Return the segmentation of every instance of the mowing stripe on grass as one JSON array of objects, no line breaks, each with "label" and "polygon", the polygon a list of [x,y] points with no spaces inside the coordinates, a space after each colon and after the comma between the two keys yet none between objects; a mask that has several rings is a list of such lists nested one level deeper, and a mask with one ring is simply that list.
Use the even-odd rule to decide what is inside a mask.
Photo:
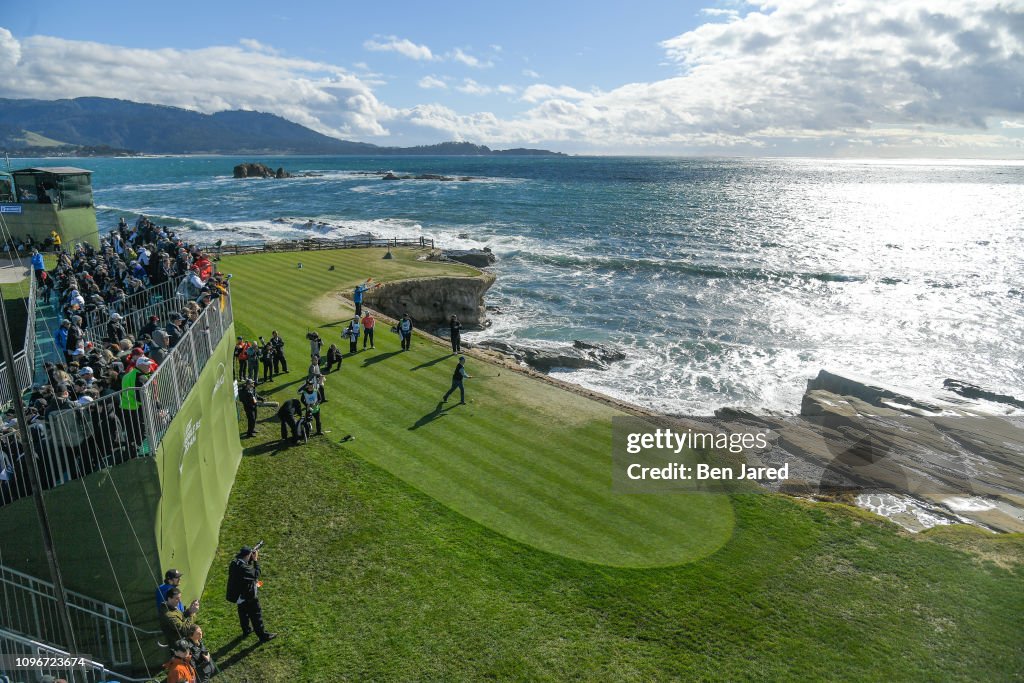
[{"label": "mowing stripe on grass", "polygon": [[[378,326],[376,349],[345,357],[341,370],[326,377],[328,402],[322,412],[323,426],[339,436],[352,432],[358,438],[344,447],[467,517],[517,541],[576,560],[622,567],[666,566],[700,559],[718,549],[732,536],[733,514],[729,497],[716,494],[622,495],[611,491],[611,417],[620,413],[609,407],[517,373],[466,384],[472,404],[436,411],[441,396],[448,387],[454,360],[448,349],[417,336],[409,353],[399,351],[398,337]],[[371,274],[378,281],[401,275],[473,275],[473,269],[415,261],[412,251],[399,251],[395,261],[381,261],[382,250],[272,254],[225,258],[220,269],[235,273],[233,291],[240,329],[250,330],[250,338],[277,328],[286,340],[295,380],[261,386],[262,392],[279,401],[293,396],[309,361],[304,331],[316,328],[327,344],[340,342],[342,324],[353,312],[328,290],[344,293]],[[280,272],[298,261],[305,266],[287,283],[260,277],[273,268]]]}]

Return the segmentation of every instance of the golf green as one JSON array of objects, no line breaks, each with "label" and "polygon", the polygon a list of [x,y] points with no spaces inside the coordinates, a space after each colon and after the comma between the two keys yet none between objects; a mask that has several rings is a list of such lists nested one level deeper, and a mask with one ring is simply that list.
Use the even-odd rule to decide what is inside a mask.
[{"label": "golf green", "polygon": [[[327,438],[338,442],[349,433],[357,438],[338,446],[382,468],[463,515],[503,535],[543,551],[590,563],[635,568],[677,565],[708,556],[730,540],[734,522],[729,496],[712,494],[644,495],[613,493],[611,483],[611,417],[622,414],[608,406],[529,377],[472,359],[468,362],[467,404],[459,406],[457,396],[442,404],[456,360],[446,348],[417,335],[409,352],[401,352],[397,337],[381,325],[375,349],[347,356],[340,371],[327,376],[327,402],[322,412]],[[383,251],[364,249],[225,257],[220,269],[233,273],[232,288],[237,327],[248,339],[278,329],[287,342],[286,352],[293,372],[259,389],[275,401],[292,397],[309,361],[305,331],[316,328],[327,344],[336,343],[345,351],[340,332],[352,312],[337,296],[324,296],[324,292],[350,293],[351,287],[371,276],[377,281],[420,275],[474,275],[471,268],[415,261],[415,252],[397,251],[395,261],[382,260]],[[265,275],[291,270],[295,274],[286,281]]]}]

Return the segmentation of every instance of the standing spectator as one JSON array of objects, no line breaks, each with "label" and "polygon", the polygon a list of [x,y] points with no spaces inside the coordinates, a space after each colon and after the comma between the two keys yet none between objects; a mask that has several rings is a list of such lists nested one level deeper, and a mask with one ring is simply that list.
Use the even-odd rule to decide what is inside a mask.
[{"label": "standing spectator", "polygon": [[[162,607],[168,598],[168,594],[171,589],[179,586],[182,575],[182,573],[176,569],[169,569],[165,574],[164,583],[157,588],[156,595],[157,610],[159,616]],[[183,613],[185,608],[179,599],[177,605],[177,609]]]},{"label": "standing spectator", "polygon": [[284,352],[285,343],[283,339],[279,334],[277,330],[273,330],[270,342],[274,347],[275,351],[274,364],[274,374],[279,374],[279,367],[284,373],[288,373],[287,361]]},{"label": "standing spectator", "polygon": [[316,431],[315,435],[322,435],[322,427],[320,413],[320,402],[319,394],[311,382],[307,382],[299,391],[299,396],[305,410],[312,415],[316,425]]},{"label": "standing spectator", "polygon": [[321,370],[319,357],[314,357],[311,362],[307,376],[307,381],[313,384],[317,389],[321,402],[326,402],[325,391],[325,379]]},{"label": "standing spectator", "polygon": [[256,342],[253,340],[248,342],[247,355],[247,377],[257,382],[259,377],[260,350]]},{"label": "standing spectator", "polygon": [[198,683],[197,673],[192,663],[190,641],[186,639],[179,639],[170,646],[173,652],[173,657],[162,666],[167,672],[166,683]]},{"label": "standing spectator", "polygon": [[71,321],[67,319],[63,319],[59,327],[54,335],[54,342],[57,349],[66,361],[68,349],[67,343],[68,339],[68,331],[71,325]]},{"label": "standing spectator", "polygon": [[[248,546],[243,546],[229,566],[227,598],[238,605],[238,612],[243,638],[254,631],[262,643],[277,637],[275,633],[269,633],[265,630],[258,595],[258,580],[261,573],[259,562],[259,553]],[[292,401],[299,403],[296,399],[291,399],[288,403]]]},{"label": "standing spectator", "polygon": [[247,377],[247,350],[248,346],[242,336],[237,336],[233,354],[235,359],[238,364],[238,379],[244,381]]},{"label": "standing spectator", "polygon": [[374,341],[374,334],[375,320],[369,310],[367,310],[366,315],[362,318],[363,332],[363,349],[366,349],[367,342],[369,342],[371,350],[375,348]]},{"label": "standing spectator", "polygon": [[308,332],[306,336],[310,343],[310,355],[320,357],[323,342],[318,333],[314,332]]},{"label": "standing spectator", "polygon": [[118,341],[129,337],[126,327],[125,328],[121,314],[114,312],[110,316],[107,326],[107,330],[106,341],[111,342]]},{"label": "standing spectator", "polygon": [[179,587],[175,586],[167,591],[166,599],[160,608],[159,617],[160,628],[168,642],[175,642],[184,636],[184,630],[194,623],[194,616],[199,608],[199,600],[193,600],[189,607],[181,612],[178,607],[180,602],[181,591]]},{"label": "standing spectator", "polygon": [[141,389],[145,384],[154,368],[154,364],[145,356],[136,361],[133,368],[126,372],[122,379],[122,390],[120,398],[122,417],[131,449],[129,453],[131,457],[135,456],[144,439],[144,427],[140,413],[140,401]]},{"label": "standing spectator", "polygon": [[263,370],[263,376],[262,380],[264,383],[273,380],[273,366],[276,353],[274,347],[270,342],[264,343],[260,354]]},{"label": "standing spectator", "polygon": [[343,336],[349,340],[350,355],[354,355],[358,350],[357,345],[360,334],[360,324],[358,316],[353,318],[343,333]]},{"label": "standing spectator", "polygon": [[175,312],[170,315],[170,322],[166,325],[165,330],[168,336],[169,345],[172,349],[180,340],[184,333],[184,317],[179,313]]},{"label": "standing spectator", "polygon": [[450,340],[453,353],[461,353],[461,324],[456,315],[453,314],[450,319]]},{"label": "standing spectator", "polygon": [[37,282],[41,287],[44,283],[43,279],[45,275],[45,266],[42,254],[34,248],[32,252],[31,262],[33,273],[37,280]]},{"label": "standing spectator", "polygon": [[156,315],[151,315],[147,323],[139,331],[139,337],[148,336],[152,337],[157,329],[158,331],[160,318]]},{"label": "standing spectator", "polygon": [[196,671],[198,683],[206,683],[216,674],[217,670],[210,653],[203,641],[203,631],[197,623],[185,628],[185,635],[190,644],[191,661]]},{"label": "standing spectator", "polygon": [[261,400],[255,390],[255,384],[254,380],[250,378],[245,380],[243,387],[239,389],[239,399],[242,404],[247,420],[247,430],[244,436],[248,438],[254,436],[256,432],[257,410],[257,404]]},{"label": "standing spectator", "polygon": [[363,295],[369,288],[368,281],[355,286],[353,293],[353,302],[355,306],[355,314],[357,318],[361,315],[362,309]]},{"label": "standing spectator", "polygon": [[406,312],[396,327],[401,339],[401,347],[404,352],[410,350],[413,331],[414,327],[412,321]]}]

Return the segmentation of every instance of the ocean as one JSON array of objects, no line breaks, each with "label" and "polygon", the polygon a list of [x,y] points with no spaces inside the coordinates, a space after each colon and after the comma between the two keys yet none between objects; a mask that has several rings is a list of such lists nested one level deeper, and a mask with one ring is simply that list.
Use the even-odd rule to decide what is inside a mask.
[{"label": "ocean", "polygon": [[[18,160],[13,165],[69,163],[91,169],[101,232],[142,212],[201,243],[332,237],[369,231],[384,237],[432,237],[441,247],[492,249],[499,259],[487,303],[497,308],[488,329],[466,335],[467,340],[493,339],[555,347],[581,340],[615,346],[628,356],[607,370],[565,371],[559,377],[648,408],[704,416],[723,406],[797,413],[806,382],[821,369],[906,389],[920,396],[939,396],[943,378],[962,379],[1005,394],[1024,394],[1024,163],[968,162],[566,157],[244,157]],[[231,168],[244,160],[316,175],[278,180],[235,180]],[[387,171],[473,177],[470,182],[384,181],[370,173]],[[308,219],[328,224],[306,229]]]}]

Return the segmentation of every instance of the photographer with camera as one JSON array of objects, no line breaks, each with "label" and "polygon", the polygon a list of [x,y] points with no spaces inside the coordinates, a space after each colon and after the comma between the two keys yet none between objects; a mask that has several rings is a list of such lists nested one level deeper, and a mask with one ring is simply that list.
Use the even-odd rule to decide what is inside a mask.
[{"label": "photographer with camera", "polygon": [[261,540],[255,547],[243,546],[229,565],[226,599],[230,602],[236,603],[243,637],[255,632],[262,644],[276,637],[276,633],[267,632],[264,626],[261,607],[258,596],[259,579],[261,572],[259,564],[259,551],[263,544]]}]

